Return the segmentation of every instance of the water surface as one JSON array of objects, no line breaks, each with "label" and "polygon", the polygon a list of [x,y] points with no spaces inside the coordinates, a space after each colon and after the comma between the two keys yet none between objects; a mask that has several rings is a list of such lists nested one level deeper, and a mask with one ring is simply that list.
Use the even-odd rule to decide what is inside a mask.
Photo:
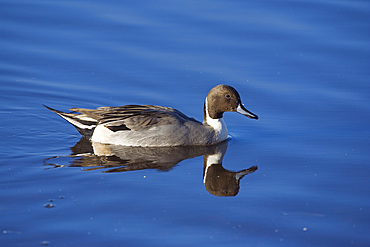
[{"label": "water surface", "polygon": [[[369,177],[370,111],[369,57],[370,4],[366,1],[191,1],[124,1],[19,1],[0,1],[0,117],[1,154],[0,163],[0,246],[314,246],[368,246],[370,223]],[[113,159],[105,156],[74,156],[80,137],[75,129],[56,115],[42,107],[42,103],[61,110],[77,107],[91,108],[129,104],[155,104],[173,107],[199,120],[203,118],[203,103],[208,90],[220,83],[230,84],[238,90],[246,107],[261,118],[256,122],[235,113],[224,114],[230,136],[227,147],[204,150],[177,151],[179,158],[152,152],[150,157],[118,155]],[[232,196],[221,196],[209,189],[203,174],[215,174],[232,186],[228,176],[254,166],[259,168],[241,179]],[[205,156],[225,149],[222,164],[205,173]]]}]

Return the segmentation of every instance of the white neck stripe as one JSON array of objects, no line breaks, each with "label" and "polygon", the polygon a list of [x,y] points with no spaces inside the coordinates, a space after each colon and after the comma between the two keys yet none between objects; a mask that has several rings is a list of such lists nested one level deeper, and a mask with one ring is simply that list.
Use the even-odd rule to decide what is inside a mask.
[{"label": "white neck stripe", "polygon": [[206,160],[206,166],[204,174],[203,182],[205,185],[208,169],[213,165],[217,165],[222,163],[223,155],[223,153],[222,152],[218,152],[215,154],[207,156]]},{"label": "white neck stripe", "polygon": [[205,103],[206,119],[206,123],[212,127],[215,131],[217,134],[217,142],[220,142],[227,139],[228,133],[227,127],[223,119],[224,118],[214,119],[209,116],[208,107],[208,103],[206,98]]}]

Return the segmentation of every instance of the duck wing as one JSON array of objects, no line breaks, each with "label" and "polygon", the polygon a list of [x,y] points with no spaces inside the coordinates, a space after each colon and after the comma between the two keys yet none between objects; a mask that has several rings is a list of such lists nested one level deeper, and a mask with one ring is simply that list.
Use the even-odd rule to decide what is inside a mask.
[{"label": "duck wing", "polygon": [[112,131],[139,131],[146,130],[159,125],[167,125],[182,124],[187,121],[194,121],[200,123],[194,119],[189,117],[177,110],[169,107],[150,105],[124,105],[126,106],[112,107],[100,107],[95,110],[76,108],[72,108],[71,110],[79,113],[97,121],[99,125],[103,125]]}]

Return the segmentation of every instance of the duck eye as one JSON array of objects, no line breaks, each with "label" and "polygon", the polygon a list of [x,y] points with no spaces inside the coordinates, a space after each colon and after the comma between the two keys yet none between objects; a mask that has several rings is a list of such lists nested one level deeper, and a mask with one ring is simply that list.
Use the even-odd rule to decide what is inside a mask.
[{"label": "duck eye", "polygon": [[226,98],[230,98],[232,97],[228,94],[226,94],[225,96]]}]

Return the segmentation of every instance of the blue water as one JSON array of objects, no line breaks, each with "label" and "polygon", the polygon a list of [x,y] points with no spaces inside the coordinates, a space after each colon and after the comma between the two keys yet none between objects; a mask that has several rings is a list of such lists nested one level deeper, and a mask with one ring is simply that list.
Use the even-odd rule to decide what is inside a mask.
[{"label": "blue water", "polygon": [[[370,3],[366,1],[155,1],[13,1],[0,1],[0,175],[0,246],[297,246],[370,246],[370,152],[370,72]],[[220,83],[232,85],[238,90],[245,105],[261,119],[254,121],[235,113],[225,113],[230,136],[223,162],[216,168],[225,175],[258,165],[257,170],[241,179],[232,197],[215,195],[203,181],[203,156],[210,150],[170,151],[179,155],[187,152],[191,154],[163,165],[141,157],[145,162],[141,163],[119,150],[123,157],[76,156],[76,145],[81,137],[73,127],[53,113],[45,109],[42,104],[66,111],[72,107],[92,108],[130,104],[155,104],[173,107],[202,121],[204,97],[211,88]],[[153,157],[176,158],[171,156],[157,153]]]}]

